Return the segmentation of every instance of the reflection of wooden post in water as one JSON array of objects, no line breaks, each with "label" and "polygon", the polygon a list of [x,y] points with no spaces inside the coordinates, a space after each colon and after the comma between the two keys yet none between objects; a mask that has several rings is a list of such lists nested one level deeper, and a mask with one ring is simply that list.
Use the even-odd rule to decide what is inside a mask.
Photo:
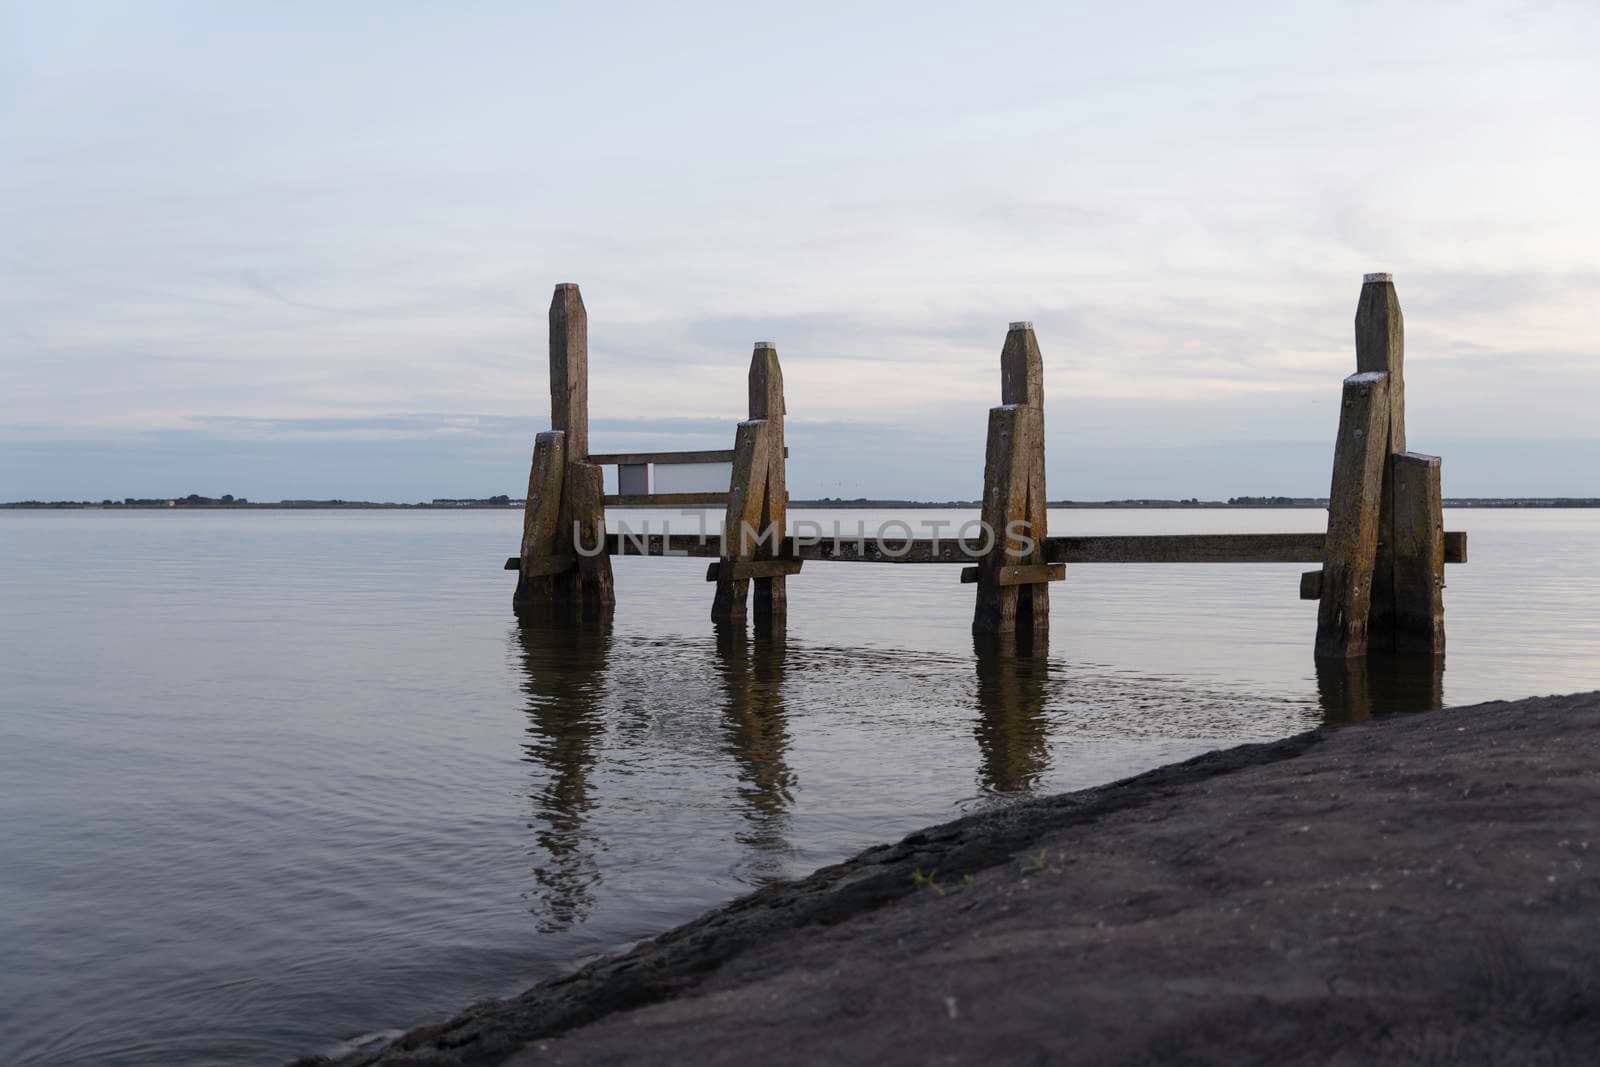
[{"label": "reflection of wooden post in water", "polygon": [[978,719],[975,731],[980,755],[979,776],[981,786],[993,792],[1005,794],[1029,792],[1049,767],[1049,727],[1044,715],[1050,664],[1042,648],[1035,654],[1029,651],[1027,635],[976,634],[973,639],[976,654]]},{"label": "reflection of wooden post in water", "polygon": [[587,316],[577,285],[566,282],[556,287],[549,312],[549,365],[552,431],[537,435],[525,508],[519,580],[513,603],[518,608],[544,603],[589,611],[608,608],[614,603],[613,577],[606,542],[602,468],[588,462]]},{"label": "reflection of wooden post in water", "polygon": [[1334,462],[1323,570],[1304,576],[1301,596],[1320,600],[1316,650],[1317,658],[1350,658],[1373,652],[1407,652],[1439,657],[1445,650],[1443,596],[1445,551],[1439,458],[1408,452],[1405,426],[1404,321],[1391,277],[1387,274],[1366,275],[1355,320],[1358,373],[1346,380]]},{"label": "reflection of wooden post in water", "polygon": [[1315,662],[1319,701],[1326,723],[1362,721],[1375,715],[1396,712],[1438,710],[1444,706],[1443,689],[1444,657],[1381,653],[1366,656],[1345,658],[1320,658]]},{"label": "reflection of wooden post in water", "polygon": [[605,710],[601,702],[611,636],[610,618],[573,623],[563,610],[520,611],[516,633],[524,676],[522,688],[528,698],[524,760],[542,769],[542,784],[531,794],[537,825],[535,839],[546,860],[533,868],[541,931],[563,930],[586,919],[593,906],[595,888],[601,877],[595,860],[596,846],[585,825],[594,804],[589,779],[597,760],[605,729]]},{"label": "reflection of wooden post in water", "polygon": [[1002,406],[990,409],[981,516],[994,541],[977,566],[964,569],[961,580],[978,584],[973,625],[974,634],[1028,631],[1043,637],[1049,628],[1049,582],[1064,579],[1065,565],[1045,563],[1047,528],[1042,371],[1042,356],[1030,322],[1012,322],[1002,353]]},{"label": "reflection of wooden post in water", "polygon": [[738,768],[740,794],[749,831],[738,838],[763,857],[756,867],[765,880],[784,876],[784,859],[789,849],[784,836],[795,777],[786,762],[788,740],[783,692],[786,635],[781,622],[762,625],[759,621],[753,639],[742,624],[715,623],[718,667],[726,699],[724,713],[726,749]]}]

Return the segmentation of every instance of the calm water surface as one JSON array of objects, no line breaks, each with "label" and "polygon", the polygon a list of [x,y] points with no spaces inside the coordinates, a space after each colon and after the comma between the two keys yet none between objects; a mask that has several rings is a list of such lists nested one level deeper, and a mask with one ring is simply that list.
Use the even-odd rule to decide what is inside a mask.
[{"label": "calm water surface", "polygon": [[[1017,661],[975,649],[969,631],[972,594],[952,567],[812,564],[790,583],[790,622],[780,635],[714,630],[704,560],[617,559],[618,609],[610,625],[578,631],[517,622],[509,610],[519,512],[0,512],[0,1061],[11,1064],[268,1063],[451,1013],[477,997],[501,995],[673,925],[768,880],[795,875],[926,824],[1023,795],[1094,785],[1219,746],[1278,737],[1336,718],[1597,687],[1591,656],[1600,643],[1600,511],[1466,511],[1448,515],[1447,526],[1471,531],[1471,564],[1448,569],[1448,667],[1316,673],[1310,653],[1316,605],[1297,600],[1297,566],[1076,566],[1054,591],[1050,655]],[[1051,516],[1056,533],[1319,530],[1322,512],[1062,511]],[[807,513],[793,517],[874,526],[886,513]],[[966,520],[964,513],[909,512],[893,518]]]}]

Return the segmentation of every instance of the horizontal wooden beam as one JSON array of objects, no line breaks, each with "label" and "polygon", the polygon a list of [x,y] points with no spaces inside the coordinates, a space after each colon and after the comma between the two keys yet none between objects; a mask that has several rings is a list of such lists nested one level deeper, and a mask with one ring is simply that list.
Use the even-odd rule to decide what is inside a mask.
[{"label": "horizontal wooden beam", "polygon": [[[590,463],[604,465],[669,464],[699,464],[732,463],[734,456],[733,450],[718,450],[639,452],[604,454],[590,454],[586,461]],[[785,449],[785,458],[789,455],[788,449]]]},{"label": "horizontal wooden beam", "polygon": [[736,561],[717,560],[711,563],[707,569],[706,581],[715,582],[724,578],[733,581],[793,575],[801,572],[803,561],[799,559],[774,559],[770,560]]},{"label": "horizontal wooden beam", "polygon": [[[1296,534],[1080,536],[1047,538],[1045,557],[1050,563],[1322,563],[1323,533]],[[957,540],[887,540],[881,544],[872,540],[834,539],[800,541],[787,537],[777,553],[783,558],[823,561],[935,564],[973,564],[975,560]],[[622,535],[613,533],[607,536],[609,552],[614,555],[721,557],[720,534]],[[1445,536],[1446,563],[1464,563],[1467,559],[1467,534],[1448,531]]]},{"label": "horizontal wooden beam", "polygon": [[659,493],[640,495],[606,495],[603,502],[608,506],[629,507],[662,507],[713,506],[726,505],[728,494],[724,492],[683,492],[681,493]]},{"label": "horizontal wooden beam", "polygon": [[[1000,568],[998,574],[998,585],[1002,587],[1028,585],[1065,580],[1065,564],[1042,564],[1040,565],[1007,565]],[[960,577],[961,584],[971,584],[978,582],[980,569],[977,565],[963,568]]]},{"label": "horizontal wooden beam", "polygon": [[[1316,532],[1299,534],[1211,534],[1054,537],[1046,540],[1045,555],[1050,562],[1079,563],[1322,563],[1324,554],[1325,533]],[[1446,563],[1464,563],[1467,559],[1467,535],[1463,532],[1445,533]]]}]

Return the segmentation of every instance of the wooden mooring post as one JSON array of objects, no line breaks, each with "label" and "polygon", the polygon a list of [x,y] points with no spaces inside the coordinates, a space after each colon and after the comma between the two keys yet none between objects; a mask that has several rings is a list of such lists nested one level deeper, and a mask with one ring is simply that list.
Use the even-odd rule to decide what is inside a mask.
[{"label": "wooden mooring post", "polygon": [[800,571],[801,559],[781,555],[785,543],[787,499],[784,434],[785,407],[782,372],[775,344],[759,341],[754,347],[748,377],[749,419],[737,426],[720,559],[708,569],[707,580],[717,582],[711,613],[714,622],[725,624],[744,623],[751,581],[756,585],[756,618],[762,625],[787,615],[786,576]]},{"label": "wooden mooring post", "polygon": [[1407,452],[1405,425],[1404,323],[1391,274],[1366,274],[1355,319],[1357,373],[1346,380],[1334,458],[1323,571],[1302,576],[1301,596],[1320,600],[1315,650],[1317,658],[1349,658],[1373,652],[1400,652],[1442,655],[1445,650],[1443,595],[1445,550],[1439,458]]},{"label": "wooden mooring post", "polygon": [[1046,563],[1047,520],[1045,471],[1042,357],[1031,322],[1012,322],[1001,353],[1002,405],[989,411],[981,517],[986,553],[961,577],[978,585],[972,626],[975,634],[1008,634],[1023,631],[1041,639],[1047,634],[1049,618],[1049,582],[1065,579],[1065,565]]},{"label": "wooden mooring post", "polygon": [[587,315],[577,284],[565,283],[556,286],[549,311],[549,369],[552,431],[536,435],[525,507],[519,579],[513,602],[515,608],[551,607],[589,612],[611,608],[615,598],[605,525],[603,471],[588,461],[588,422]]}]

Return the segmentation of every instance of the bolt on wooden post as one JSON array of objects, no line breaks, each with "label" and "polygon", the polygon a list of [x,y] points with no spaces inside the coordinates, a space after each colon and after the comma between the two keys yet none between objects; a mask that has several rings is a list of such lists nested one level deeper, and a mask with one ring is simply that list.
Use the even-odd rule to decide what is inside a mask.
[{"label": "bolt on wooden post", "polygon": [[556,286],[549,311],[549,369],[552,431],[537,435],[525,508],[520,575],[513,606],[520,608],[541,605],[589,610],[609,608],[615,601],[612,572],[607,547],[601,467],[588,463],[587,315],[577,284],[565,283]]},{"label": "bolt on wooden post", "polygon": [[1351,657],[1375,650],[1442,654],[1445,648],[1443,614],[1444,535],[1438,458],[1408,452],[1405,427],[1404,322],[1391,274],[1366,274],[1354,323],[1358,373],[1346,380],[1330,495],[1325,566],[1320,578],[1302,584],[1303,594],[1320,593],[1316,654],[1320,657]]},{"label": "bolt on wooden post", "polygon": [[977,634],[1007,634],[1026,631],[1038,637],[1047,634],[1049,614],[1048,582],[1064,579],[1064,565],[1045,563],[1045,540],[1048,535],[1045,479],[1042,357],[1031,322],[1013,322],[1001,353],[1002,405],[989,411],[981,517],[990,543],[988,552],[961,577],[978,585],[972,630]]}]

